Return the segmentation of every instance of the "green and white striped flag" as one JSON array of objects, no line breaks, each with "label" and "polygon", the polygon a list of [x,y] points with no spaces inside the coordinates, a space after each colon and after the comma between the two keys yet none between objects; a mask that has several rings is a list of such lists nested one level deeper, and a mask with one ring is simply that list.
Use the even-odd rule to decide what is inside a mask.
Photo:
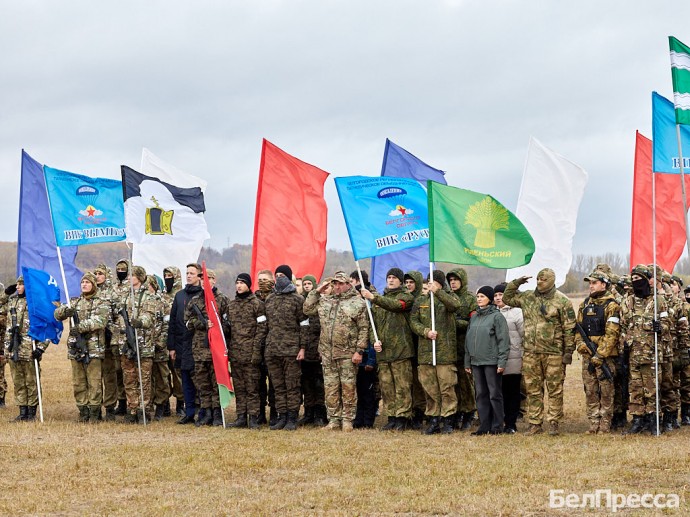
[{"label": "green and white striped flag", "polygon": [[690,124],[690,48],[672,36],[669,36],[670,52],[672,71],[672,75],[676,121],[679,124]]}]

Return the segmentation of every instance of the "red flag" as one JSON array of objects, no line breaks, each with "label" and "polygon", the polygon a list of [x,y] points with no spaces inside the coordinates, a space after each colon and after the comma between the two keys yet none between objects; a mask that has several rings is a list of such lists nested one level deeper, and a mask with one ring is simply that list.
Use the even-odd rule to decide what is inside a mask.
[{"label": "red flag", "polygon": [[255,281],[258,270],[267,269],[274,271],[278,265],[287,264],[298,278],[310,273],[320,279],[325,266],[327,229],[327,208],[324,197],[324,184],[329,174],[288,154],[264,139],[263,144],[256,206],[251,271],[251,277]]},{"label": "red flag", "polygon": [[234,394],[234,389],[231,377],[229,371],[229,367],[226,344],[221,322],[215,297],[206,272],[206,261],[202,262],[204,296],[207,315],[210,323],[208,330],[208,339],[213,361],[215,375],[217,380],[221,407],[225,408],[229,405],[232,394]]},{"label": "red flag", "polygon": [[[684,209],[682,201],[681,178],[680,174],[655,173],[656,209],[656,242],[657,264],[671,273],[684,249],[686,241]],[[633,192],[630,264],[631,268],[638,264],[649,264],[653,263],[652,232],[652,160],[653,142],[637,132],[636,137]],[[686,192],[690,192],[690,177],[685,177]]]}]

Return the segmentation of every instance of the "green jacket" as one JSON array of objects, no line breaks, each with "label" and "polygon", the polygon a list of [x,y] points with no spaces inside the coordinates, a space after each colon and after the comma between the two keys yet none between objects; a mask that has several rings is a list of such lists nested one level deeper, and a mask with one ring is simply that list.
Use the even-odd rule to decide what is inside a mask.
[{"label": "green jacket", "polygon": [[[379,339],[382,344],[382,351],[376,354],[376,362],[392,362],[412,358],[414,354],[414,345],[411,330],[409,324],[409,314],[414,302],[414,298],[405,287],[401,287],[394,289],[385,289],[383,295],[375,294],[372,303],[372,313]],[[370,332],[370,342],[374,342],[373,328]]]},{"label": "green jacket", "polygon": [[[457,360],[457,353],[455,319],[454,313],[463,305],[455,294],[444,290],[439,290],[434,296],[435,327],[438,334],[436,341],[436,364],[454,364]],[[432,364],[432,341],[426,336],[431,328],[431,317],[430,294],[418,296],[413,306],[410,317],[410,324],[413,332],[419,336],[418,343],[418,364]]]},{"label": "green jacket", "polygon": [[505,368],[510,348],[510,341],[509,332],[506,320],[496,306],[490,303],[487,307],[479,308],[471,318],[466,335],[465,346],[464,367],[494,365],[501,368]]},{"label": "green jacket", "polygon": [[416,299],[422,293],[422,289],[424,281],[423,276],[419,271],[414,270],[410,270],[404,274],[413,278],[415,282],[415,290],[410,293]]}]

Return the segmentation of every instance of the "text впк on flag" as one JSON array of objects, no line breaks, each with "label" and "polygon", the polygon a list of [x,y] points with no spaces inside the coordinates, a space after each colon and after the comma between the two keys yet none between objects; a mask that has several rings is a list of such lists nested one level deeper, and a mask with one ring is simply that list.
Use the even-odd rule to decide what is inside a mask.
[{"label": "text \u0432\u043f\u043a on flag", "polygon": [[125,239],[125,230],[124,207],[122,200],[122,185],[119,180],[89,177],[44,166],[44,172],[55,236],[57,245],[61,247],[120,241]]},{"label": "text \u0432\u043f\u043a on flag", "polygon": [[428,244],[429,238],[426,193],[424,189],[417,181],[405,178],[385,177],[352,176],[334,178],[352,247],[355,260],[386,254],[391,252]]},{"label": "text \u0432\u043f\u043a on flag", "polygon": [[675,118],[677,124],[690,124],[690,48],[675,38],[671,36],[669,38],[674,98]]},{"label": "text \u0432\u043f\u043a on flag", "polygon": [[534,240],[521,222],[508,210],[492,196],[428,181],[427,186],[429,214],[430,244],[430,262],[445,262],[466,265],[476,265],[499,269],[516,267],[529,263],[535,250]]}]

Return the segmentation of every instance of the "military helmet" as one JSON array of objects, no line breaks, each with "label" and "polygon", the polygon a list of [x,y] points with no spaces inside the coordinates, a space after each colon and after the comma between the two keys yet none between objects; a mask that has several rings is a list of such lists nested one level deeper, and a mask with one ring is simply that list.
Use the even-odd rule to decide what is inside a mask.
[{"label": "military helmet", "polygon": [[671,280],[679,285],[679,287],[683,287],[683,281],[679,276],[675,275],[674,274],[671,278]]},{"label": "military helmet", "polygon": [[634,275],[638,275],[645,278],[649,280],[653,275],[652,274],[650,270],[646,265],[642,264],[637,264],[639,265],[635,266],[631,272],[631,276]]},{"label": "military helmet", "polygon": [[587,282],[594,280],[598,280],[603,282],[607,285],[611,283],[609,276],[602,271],[595,269],[591,274],[584,278],[584,281]]}]

